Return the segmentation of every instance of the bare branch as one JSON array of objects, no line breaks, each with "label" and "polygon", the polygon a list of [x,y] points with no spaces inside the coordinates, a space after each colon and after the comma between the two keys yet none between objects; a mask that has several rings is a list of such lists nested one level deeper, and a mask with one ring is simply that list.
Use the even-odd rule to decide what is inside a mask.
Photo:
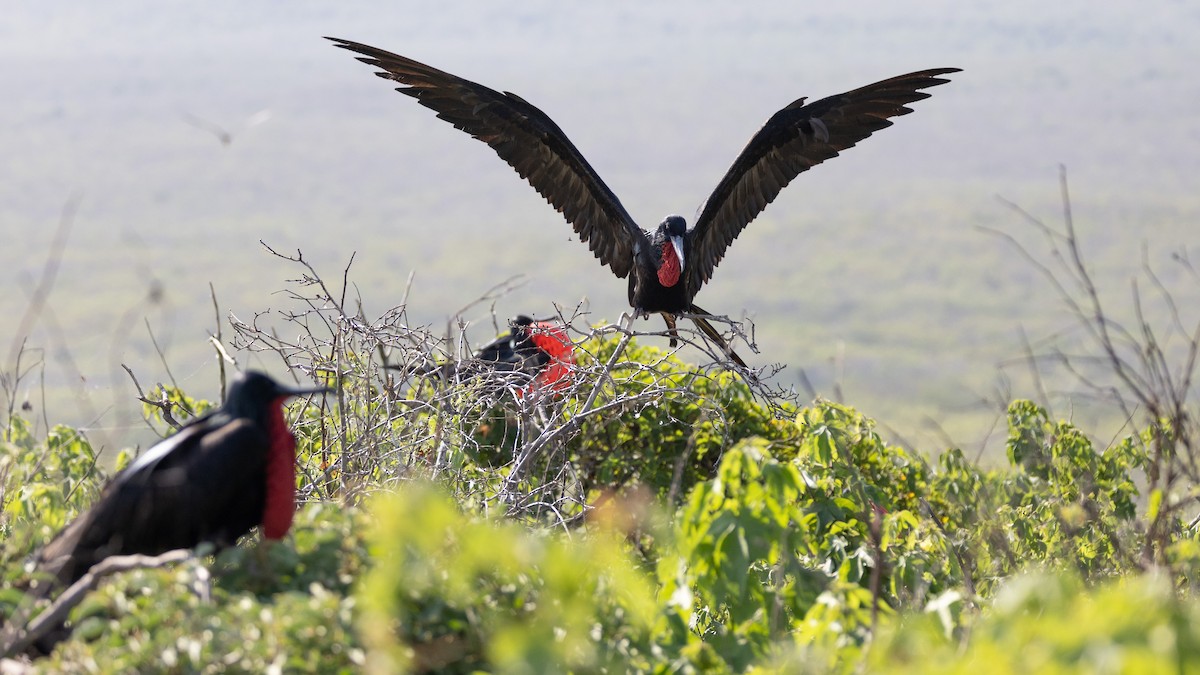
[{"label": "bare branch", "polygon": [[[286,256],[263,244],[268,253],[304,271],[280,294],[288,303],[281,309],[242,320],[230,314],[230,348],[278,358],[286,367],[338,379],[339,393],[336,414],[302,415],[292,424],[298,432],[319,434],[318,455],[304,470],[301,498],[333,497],[352,499],[366,491],[391,488],[395,482],[419,475],[443,478],[462,498],[473,500],[485,509],[501,506],[512,517],[548,518],[559,527],[576,522],[589,507],[587,497],[596,457],[578,455],[576,440],[607,432],[605,420],[634,415],[672,400],[693,400],[701,418],[726,427],[718,402],[702,399],[692,390],[697,384],[739,373],[749,395],[783,418],[795,415],[795,393],[770,382],[782,366],[770,365],[749,373],[740,370],[696,329],[680,327],[681,350],[710,359],[698,367],[684,368],[670,351],[641,351],[645,359],[626,359],[626,351],[639,339],[664,333],[632,331],[612,324],[592,325],[583,303],[554,309],[577,357],[568,379],[552,388],[539,388],[529,373],[489,369],[473,361],[469,331],[474,328],[460,313],[450,318],[444,332],[409,323],[403,302],[375,318],[367,317],[360,298],[353,313],[347,311],[350,266],[342,270],[342,291],[334,296],[300,250]],[[752,345],[753,324],[720,317],[705,317],[728,326],[728,339]],[[495,314],[495,301],[517,286],[515,277],[493,287],[463,309],[487,305]],[[494,471],[495,482],[480,479],[479,471]],[[683,454],[680,472],[696,455]]]},{"label": "bare branch", "polygon": [[65,203],[46,258],[42,268],[41,276],[31,294],[30,300],[22,316],[17,322],[13,340],[6,363],[14,362],[30,331],[46,307],[46,303],[55,283],[69,237],[82,197],[75,194]]},{"label": "bare branch", "polygon": [[136,555],[114,556],[97,563],[82,577],[56,598],[54,602],[25,627],[16,629],[5,641],[1,657],[8,657],[25,652],[32,644],[65,621],[71,609],[78,605],[89,592],[96,588],[101,580],[111,575],[136,569],[158,568],[184,561],[194,556],[190,550],[178,549],[156,556]]},{"label": "bare branch", "polygon": [[174,418],[171,412],[174,408],[178,407],[191,415],[193,413],[187,410],[180,404],[169,399],[165,391],[160,387],[161,396],[159,400],[150,399],[144,393],[139,382],[131,369],[128,365],[122,363],[121,366],[128,374],[133,382],[138,392],[138,400],[143,403],[154,407],[160,410],[163,418],[171,427],[177,430],[182,428],[184,425]]}]

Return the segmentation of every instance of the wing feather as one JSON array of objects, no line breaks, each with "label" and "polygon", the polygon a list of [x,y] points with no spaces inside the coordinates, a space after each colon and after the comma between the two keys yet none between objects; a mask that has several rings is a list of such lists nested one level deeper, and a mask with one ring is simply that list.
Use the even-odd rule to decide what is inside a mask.
[{"label": "wing feather", "polygon": [[265,465],[267,438],[253,422],[241,419],[213,427],[207,421],[194,423],[164,441],[170,451],[156,454],[155,461],[136,463],[113,479],[95,504],[66,527],[39,555],[40,567],[67,585],[81,577],[90,567],[109,556],[138,553],[152,555],[178,548],[191,548],[204,541],[228,545],[261,521],[264,498]]},{"label": "wing feather", "polygon": [[692,231],[687,283],[689,292],[694,295],[708,280],[729,246],[749,223],[762,212],[797,175],[833,157],[892,124],[891,118],[913,112],[907,105],[931,96],[922,90],[949,82],[940,76],[960,71],[955,68],[940,68],[911,73],[888,79],[848,92],[805,104],[806,98],[798,99],[773,115],[749,141],[706,202]]},{"label": "wing feather", "polygon": [[539,109],[511,92],[500,92],[398,55],[352,41],[329,38],[337,46],[363,55],[358,60],[383,70],[376,75],[404,84],[396,90],[416,99],[420,104],[435,111],[438,117],[487,144],[561,214],[599,260],[621,278],[628,276],[639,240],[645,236],[620,202],[558,126]]}]

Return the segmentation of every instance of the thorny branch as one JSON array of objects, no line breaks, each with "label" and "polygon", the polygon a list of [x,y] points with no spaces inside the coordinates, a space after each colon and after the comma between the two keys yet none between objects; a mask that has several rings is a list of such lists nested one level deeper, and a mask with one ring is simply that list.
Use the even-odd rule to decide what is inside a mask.
[{"label": "thorny branch", "polygon": [[[290,304],[274,313],[259,313],[245,321],[230,314],[232,348],[275,355],[290,368],[336,378],[339,394],[337,421],[325,422],[326,414],[303,416],[296,424],[297,434],[311,434],[321,452],[315,473],[306,478],[301,497],[350,499],[416,475],[443,476],[472,500],[500,506],[511,515],[548,518],[563,526],[583,515],[589,487],[595,484],[595,459],[578,456],[581,440],[602,432],[609,420],[656,409],[665,400],[687,400],[702,408],[707,418],[725,424],[716,401],[703,400],[694,390],[695,383],[737,374],[752,396],[780,416],[794,414],[795,392],[771,384],[780,367],[773,364],[749,374],[726,359],[724,352],[695,331],[680,327],[680,347],[649,360],[624,358],[637,338],[665,345],[665,332],[637,332],[614,324],[591,326],[581,307],[555,309],[574,346],[577,363],[566,387],[552,392],[531,388],[528,373],[482,368],[471,360],[471,339],[491,339],[461,313],[450,319],[458,334],[410,323],[404,304],[395,306],[376,318],[367,318],[360,302],[348,307],[349,265],[342,271],[342,292],[334,294],[300,251],[287,256],[263,244],[270,253],[305,270],[284,293]],[[753,329],[724,317],[707,317],[711,323],[726,326],[726,337],[752,348]],[[491,303],[513,288],[517,278],[498,284],[463,310]],[[691,357],[698,353],[709,361],[680,378],[675,355]],[[498,495],[473,473],[482,466],[505,477]],[[454,367],[429,368],[448,359]]]}]

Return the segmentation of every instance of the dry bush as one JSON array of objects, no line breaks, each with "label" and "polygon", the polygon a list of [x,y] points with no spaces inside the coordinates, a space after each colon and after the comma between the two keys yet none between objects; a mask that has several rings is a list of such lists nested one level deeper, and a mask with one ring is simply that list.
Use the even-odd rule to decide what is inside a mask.
[{"label": "dry bush", "polygon": [[[672,498],[720,458],[711,451],[734,426],[752,423],[740,415],[749,401],[766,415],[784,419],[795,414],[796,393],[771,384],[779,365],[747,373],[696,332],[681,328],[681,347],[670,352],[639,346],[634,338],[665,333],[641,333],[611,324],[591,326],[581,308],[557,313],[573,343],[577,362],[564,389],[536,389],[525,373],[490,369],[472,361],[461,312],[451,322],[458,334],[411,324],[403,303],[372,319],[364,316],[361,299],[348,298],[350,265],[343,271],[340,289],[332,289],[300,252],[290,256],[270,251],[304,272],[285,292],[289,307],[243,320],[230,315],[232,349],[274,355],[291,371],[328,382],[338,390],[300,419],[295,428],[313,454],[302,458],[303,496],[310,499],[355,498],[414,476],[433,478],[452,486],[460,500],[564,525],[581,516],[595,490],[621,490],[627,482],[653,482]],[[711,320],[727,327],[727,337],[754,349],[741,324],[717,316]],[[705,356],[704,366],[687,366],[676,357],[678,350]],[[509,287],[506,282],[472,304],[493,301]],[[448,361],[458,364],[448,368],[429,368]],[[679,448],[667,457],[661,450]]]}]

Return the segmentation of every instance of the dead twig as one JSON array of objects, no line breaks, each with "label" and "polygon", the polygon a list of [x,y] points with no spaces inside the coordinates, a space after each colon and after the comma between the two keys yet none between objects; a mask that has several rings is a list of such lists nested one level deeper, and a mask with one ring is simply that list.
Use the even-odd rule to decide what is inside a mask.
[{"label": "dead twig", "polygon": [[71,609],[78,605],[89,592],[96,588],[102,579],[115,574],[136,569],[159,568],[185,561],[194,555],[190,550],[179,549],[167,552],[156,556],[138,555],[112,556],[94,565],[87,573],[58,596],[50,606],[25,627],[15,629],[5,641],[0,657],[8,657],[25,652],[31,645],[56,627],[64,623]]},{"label": "dead twig", "polygon": [[158,401],[147,397],[132,370],[127,364],[121,364],[122,368],[128,373],[138,393],[138,400],[143,403],[159,409],[164,420],[174,429],[181,429],[184,425],[174,418],[171,411],[177,407],[191,415],[194,414],[177,402],[169,399],[165,390],[160,386],[161,397]]}]

